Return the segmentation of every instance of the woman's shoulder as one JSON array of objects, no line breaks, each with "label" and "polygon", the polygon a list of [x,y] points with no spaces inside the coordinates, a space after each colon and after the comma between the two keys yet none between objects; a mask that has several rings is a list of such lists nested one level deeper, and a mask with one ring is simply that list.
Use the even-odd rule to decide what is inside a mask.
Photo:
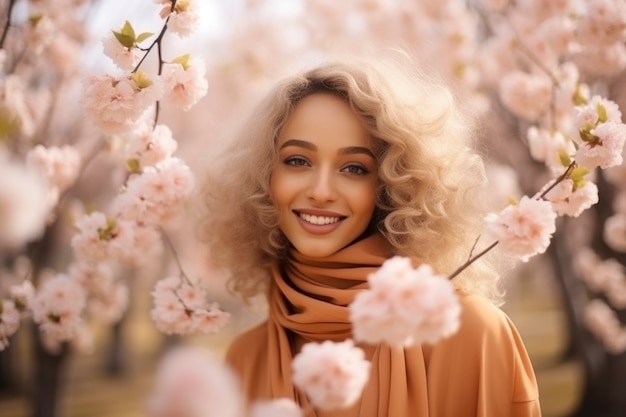
[{"label": "woman's shoulder", "polygon": [[505,331],[510,328],[514,328],[514,325],[506,313],[499,307],[495,305],[492,301],[481,295],[459,292],[459,296],[461,307],[461,329],[474,334],[491,333],[499,331]]},{"label": "woman's shoulder", "polygon": [[233,339],[226,352],[225,361],[230,365],[238,369],[247,362],[254,361],[261,353],[262,348],[267,347],[267,321],[263,321],[246,330]]}]

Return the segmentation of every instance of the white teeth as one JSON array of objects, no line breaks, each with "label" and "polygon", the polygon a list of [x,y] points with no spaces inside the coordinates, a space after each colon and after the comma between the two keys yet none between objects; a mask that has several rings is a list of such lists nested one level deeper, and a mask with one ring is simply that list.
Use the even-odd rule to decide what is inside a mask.
[{"label": "white teeth", "polygon": [[324,225],[338,222],[341,219],[338,217],[330,217],[318,216],[301,213],[300,212],[300,217],[307,222],[312,224],[319,225]]}]

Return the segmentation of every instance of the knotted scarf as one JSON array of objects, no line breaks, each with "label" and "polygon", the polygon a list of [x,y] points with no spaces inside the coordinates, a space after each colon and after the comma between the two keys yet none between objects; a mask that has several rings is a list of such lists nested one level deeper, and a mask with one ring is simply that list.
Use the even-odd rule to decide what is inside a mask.
[{"label": "knotted scarf", "polygon": [[[371,363],[370,377],[359,402],[347,409],[332,411],[311,410],[309,400],[292,383],[292,360],[305,342],[340,341],[352,337],[348,306],[358,292],[367,286],[367,275],[380,267],[385,260],[393,255],[391,247],[381,235],[373,234],[323,259],[311,259],[295,251],[290,252],[288,261],[272,268],[273,281],[269,296],[269,319],[250,331],[232,345],[226,358],[242,378],[247,396],[253,399],[291,398],[308,411],[306,416],[327,417],[452,417],[478,416],[483,417],[540,416],[536,385],[530,362],[516,332],[504,314],[486,301],[477,304],[480,311],[488,304],[487,323],[481,322],[484,317],[471,318],[467,331],[433,347],[416,346],[404,349],[396,349],[383,345],[361,345]],[[474,338],[480,339],[490,325],[505,329],[486,347],[479,343],[464,341]],[[524,405],[512,409],[514,401],[521,401]],[[493,359],[493,368],[486,363]]]}]

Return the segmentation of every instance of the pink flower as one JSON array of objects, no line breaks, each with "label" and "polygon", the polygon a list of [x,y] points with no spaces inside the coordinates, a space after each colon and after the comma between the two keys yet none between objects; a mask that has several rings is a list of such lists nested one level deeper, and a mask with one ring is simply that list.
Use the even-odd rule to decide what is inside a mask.
[{"label": "pink flower", "polygon": [[623,328],[616,314],[607,304],[598,299],[593,299],[585,307],[583,314],[583,319],[586,326],[603,344],[606,350],[614,354],[620,354],[626,350],[626,329]]},{"label": "pink flower", "polygon": [[43,283],[33,302],[33,319],[39,326],[41,331],[53,345],[71,340],[77,337],[83,326],[82,314],[86,304],[86,292],[76,281],[63,274],[58,274]]},{"label": "pink flower", "polygon": [[256,401],[252,403],[250,408],[249,417],[304,417],[304,414],[302,410],[293,400],[285,398],[279,398],[281,399],[262,401]]},{"label": "pink flower", "polygon": [[198,58],[190,58],[184,66],[179,63],[168,63],[164,65],[163,70],[162,79],[164,84],[165,94],[164,99],[181,108],[184,110],[188,110],[208,93],[208,83],[205,77],[206,71],[204,62]]},{"label": "pink flower", "polygon": [[582,142],[579,147],[575,158],[577,163],[582,166],[587,168],[592,169],[598,166],[603,169],[620,165],[623,161],[622,152],[626,138],[626,125],[620,122],[614,121],[610,121],[599,124],[588,132],[591,139]]},{"label": "pink flower", "polygon": [[169,17],[168,28],[174,33],[182,37],[186,37],[192,34],[197,29],[199,21],[199,12],[196,0],[178,0],[173,11],[172,9],[170,0],[155,0],[155,3],[164,5],[161,10],[160,15],[162,19]]},{"label": "pink flower", "polygon": [[355,340],[373,344],[382,343],[399,347],[425,343],[433,343],[456,332],[459,326],[460,306],[458,298],[449,280],[442,276],[436,275],[429,265],[421,265],[417,268],[413,268],[410,259],[397,256],[387,260],[379,270],[369,276],[370,289],[360,292],[350,305],[350,319],[353,325],[353,332]]},{"label": "pink flower", "polygon": [[18,330],[20,321],[20,313],[11,300],[4,300],[0,299],[0,351],[4,350],[5,348],[9,346],[9,337],[13,335]]},{"label": "pink flower", "polygon": [[177,277],[168,277],[157,282],[152,293],[154,303],[154,307],[151,312],[151,316],[158,330],[164,333],[185,335],[196,334],[209,334],[219,332],[228,322],[230,315],[221,310],[218,303],[208,301],[205,289]]},{"label": "pink flower", "polygon": [[536,120],[542,117],[549,107],[552,96],[552,81],[546,76],[529,74],[519,71],[514,71],[509,73],[501,80],[499,90],[499,95],[506,108],[516,115],[527,120]]},{"label": "pink flower", "polygon": [[173,139],[171,131],[167,125],[159,124],[152,129],[149,125],[143,125],[129,134],[126,147],[126,154],[128,159],[139,161],[139,168],[155,165],[172,156],[177,148],[177,142]]},{"label": "pink flower", "polygon": [[11,286],[9,290],[10,297],[18,311],[23,314],[25,314],[31,309],[33,300],[35,295],[35,290],[33,285],[30,280],[25,280],[19,284]]},{"label": "pink flower", "polygon": [[557,215],[549,201],[531,199],[524,195],[518,204],[508,206],[498,214],[494,213],[488,214],[485,219],[485,230],[486,234],[496,239],[504,250],[520,257],[525,263],[530,257],[544,252],[550,244],[550,239],[556,228],[555,223]]},{"label": "pink flower", "polygon": [[608,246],[612,249],[618,252],[626,252],[626,213],[618,213],[608,218],[605,222],[603,228],[603,237]]},{"label": "pink flower", "polygon": [[332,410],[350,407],[360,398],[363,389],[369,378],[370,363],[365,359],[363,350],[355,346],[352,340],[348,339],[342,342],[336,343],[328,340],[321,343],[308,343],[304,345],[300,353],[295,356],[292,363],[293,379],[294,385],[305,392],[314,407],[324,410]]},{"label": "pink flower", "polygon": [[534,159],[541,162],[545,162],[547,166],[554,170],[562,170],[563,166],[559,157],[560,152],[569,155],[574,154],[575,150],[574,143],[568,139],[560,132],[556,131],[553,132],[533,126],[528,129],[527,134],[528,142],[531,155]]},{"label": "pink flower", "polygon": [[61,147],[49,147],[47,148],[42,145],[37,145],[27,153],[27,159],[28,164],[41,172],[47,179],[50,185],[57,187],[62,191],[72,185],[76,180],[80,172],[81,164],[81,156],[76,148],[68,145]]},{"label": "pink flower", "polygon": [[103,47],[103,53],[112,60],[115,65],[121,69],[129,71],[134,69],[139,62],[140,56],[138,48],[132,48],[130,49],[122,45],[112,32],[110,32],[102,39]]},{"label": "pink flower", "polygon": [[139,221],[147,225],[155,225],[166,226],[178,220],[183,208],[195,185],[195,179],[189,167],[180,159],[171,157],[152,167],[146,167],[141,174],[132,176],[128,181],[126,190],[114,200],[114,211],[121,218]]},{"label": "pink flower", "polygon": [[[620,122],[621,120],[621,112],[618,105],[612,101],[597,95],[594,95],[586,104],[576,107],[576,123],[577,130],[589,130],[595,127],[600,123],[609,121]],[[606,118],[601,120],[600,113],[606,114]]]},{"label": "pink flower", "polygon": [[[546,194],[545,198],[552,203],[554,209],[558,215],[565,215],[573,217],[578,217],[582,212],[598,202],[598,187],[593,183],[588,181],[580,188],[574,189],[574,182],[570,179],[565,179],[559,183]],[[551,185],[551,181],[547,186]]]},{"label": "pink flower", "polygon": [[0,202],[0,250],[7,248],[16,248],[41,236],[45,229],[51,207],[49,203],[49,190],[45,180],[37,171],[26,165],[12,161],[4,155],[1,146],[0,148]]},{"label": "pink flower", "polygon": [[142,75],[143,73],[137,72],[133,76],[117,78],[108,75],[102,76],[92,76],[87,79],[83,97],[83,106],[88,116],[103,130],[108,133],[119,133],[129,130],[132,126],[154,102],[160,99],[162,95],[162,86],[158,80],[150,80]]},{"label": "pink flower", "polygon": [[148,400],[147,407],[147,417],[239,417],[243,416],[245,401],[241,394],[241,388],[238,380],[234,372],[220,361],[212,357],[209,352],[199,348],[183,347],[178,347],[166,353],[158,365],[155,385]]}]

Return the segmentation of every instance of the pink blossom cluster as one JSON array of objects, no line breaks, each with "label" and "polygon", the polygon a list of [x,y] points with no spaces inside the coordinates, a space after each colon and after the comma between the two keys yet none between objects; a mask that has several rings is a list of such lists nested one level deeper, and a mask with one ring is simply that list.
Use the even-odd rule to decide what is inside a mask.
[{"label": "pink blossom cluster", "polygon": [[221,310],[218,303],[208,301],[206,290],[199,284],[193,284],[186,279],[176,276],[160,279],[156,284],[152,293],[154,306],[151,312],[151,316],[158,329],[164,333],[184,335],[217,333],[226,325],[230,317],[229,313]]},{"label": "pink blossom cluster", "polygon": [[76,181],[80,172],[82,157],[75,147],[68,145],[60,147],[52,146],[46,147],[42,145],[37,145],[28,152],[26,159],[28,164],[41,172],[48,182],[50,186],[60,191],[64,191]]},{"label": "pink blossom cluster", "polygon": [[160,362],[158,367],[154,386],[147,403],[146,409],[148,417],[242,417],[245,410],[240,384],[234,372],[205,349],[190,347],[177,347],[167,352]]},{"label": "pink blossom cluster", "polygon": [[[555,186],[548,191],[544,198],[553,204],[551,205],[558,215],[564,215],[572,217],[577,217],[584,211],[599,201],[598,192],[598,187],[592,182],[586,180],[582,186],[578,186],[573,180],[568,178],[558,182]],[[553,182],[549,182],[547,186],[552,186]]]},{"label": "pink blossom cluster", "polygon": [[71,244],[76,254],[80,259],[91,262],[114,261],[127,266],[137,266],[161,251],[162,245],[159,231],[153,227],[147,226],[132,220],[108,217],[101,211],[82,215],[76,222],[77,233],[71,238]]},{"label": "pink blossom cluster", "polygon": [[51,352],[58,351],[62,343],[77,340],[82,342],[84,337],[88,334],[83,318],[83,314],[87,299],[86,291],[77,281],[64,274],[57,274],[45,280],[36,293],[32,307],[33,319],[39,326],[44,346]]},{"label": "pink blossom cluster", "polygon": [[5,153],[1,144],[0,146],[0,192],[0,239],[0,252],[4,249],[16,249],[31,241],[36,239],[42,235],[48,222],[48,218],[51,208],[50,199],[50,190],[48,184],[39,172],[26,164],[14,160]]},{"label": "pink blossom cluster", "polygon": [[121,281],[116,279],[114,268],[110,264],[104,263],[95,263],[83,261],[78,261],[71,264],[68,269],[68,275],[79,283],[85,291],[87,299],[86,308],[86,313],[100,322],[110,324],[118,322],[125,311],[129,301],[129,290],[127,285]]},{"label": "pink blossom cluster", "polygon": [[455,333],[459,326],[460,306],[458,298],[452,285],[448,279],[434,273],[430,265],[424,264],[414,268],[410,259],[405,257],[395,256],[385,261],[379,269],[368,277],[369,289],[358,293],[349,307],[355,340],[371,344],[384,343],[396,347],[409,346],[415,344],[428,343],[432,344]]},{"label": "pink blossom cluster", "polygon": [[153,128],[146,124],[141,124],[126,135],[126,146],[125,151],[127,164],[134,167],[133,171],[137,171],[149,166],[154,166],[172,156],[177,149],[178,145],[177,141],[174,139],[170,128],[164,124],[158,124]]},{"label": "pink blossom cluster", "polygon": [[589,248],[582,248],[576,253],[575,262],[575,266],[579,275],[589,290],[598,295],[603,295],[614,308],[618,309],[622,309],[626,308],[626,272],[625,268],[620,262],[612,258],[602,260],[594,251]]},{"label": "pink blossom cluster", "polygon": [[120,133],[130,130],[145,112],[151,106],[164,95],[162,84],[158,78],[150,79],[144,72],[138,71],[132,75],[117,77],[110,75],[93,75],[87,78],[83,93],[83,107],[86,113],[97,125],[102,130],[109,133]]},{"label": "pink blossom cluster", "polygon": [[332,410],[350,407],[361,397],[363,389],[369,378],[370,362],[366,360],[363,350],[355,346],[351,338],[341,342],[334,342],[329,340],[319,343],[308,343],[303,346],[301,351],[295,356],[292,363],[293,384],[307,395],[313,406],[321,410]]},{"label": "pink blossom cluster", "polygon": [[160,13],[161,18],[164,19],[169,18],[168,27],[171,31],[181,37],[187,37],[197,30],[199,23],[199,10],[197,0],[179,0],[175,1],[169,0],[154,0],[155,3],[162,5]]},{"label": "pink blossom cluster", "polygon": [[598,167],[603,169],[619,165],[623,162],[622,153],[626,139],[626,126],[621,120],[621,113],[616,103],[599,96],[593,96],[588,103],[577,108],[578,112],[576,119],[576,124],[581,140],[575,158],[576,162],[581,166],[591,169]]},{"label": "pink blossom cluster", "polygon": [[188,110],[207,94],[208,90],[208,82],[206,79],[206,70],[204,62],[200,59],[195,57],[187,60],[184,64],[175,61],[170,63],[165,63],[163,67],[162,80],[165,88],[165,92],[164,100],[184,110]]},{"label": "pink blossom cluster", "polygon": [[9,297],[4,299],[0,298],[0,352],[9,346],[9,337],[13,335],[18,329],[22,318],[26,317],[29,314],[34,296],[34,288],[30,281],[24,281],[20,284],[11,286],[9,293]]},{"label": "pink blossom cluster", "polygon": [[626,328],[622,327],[619,319],[614,311],[605,303],[599,299],[595,299],[590,301],[585,307],[583,319],[587,327],[602,343],[607,351],[614,354],[620,354],[626,351]]},{"label": "pink blossom cluster", "polygon": [[152,166],[146,166],[139,174],[131,174],[124,189],[115,199],[113,203],[113,212],[120,221],[129,221],[140,224],[144,227],[159,226],[166,226],[177,220],[194,188],[195,182],[193,174],[190,169],[181,159],[174,157],[169,157]]},{"label": "pink blossom cluster", "polygon": [[130,71],[134,69],[138,64],[141,58],[141,52],[137,46],[129,48],[123,45],[116,37],[112,31],[102,39],[103,49],[103,53],[112,60],[114,64],[123,70]]},{"label": "pink blossom cluster", "polygon": [[538,199],[532,199],[524,195],[517,204],[509,205],[499,213],[489,213],[484,219],[484,230],[486,235],[498,241],[501,248],[506,252],[517,256],[524,262],[528,261],[530,257],[545,252],[550,243],[552,235],[555,231],[557,214],[554,209],[551,202]]}]

